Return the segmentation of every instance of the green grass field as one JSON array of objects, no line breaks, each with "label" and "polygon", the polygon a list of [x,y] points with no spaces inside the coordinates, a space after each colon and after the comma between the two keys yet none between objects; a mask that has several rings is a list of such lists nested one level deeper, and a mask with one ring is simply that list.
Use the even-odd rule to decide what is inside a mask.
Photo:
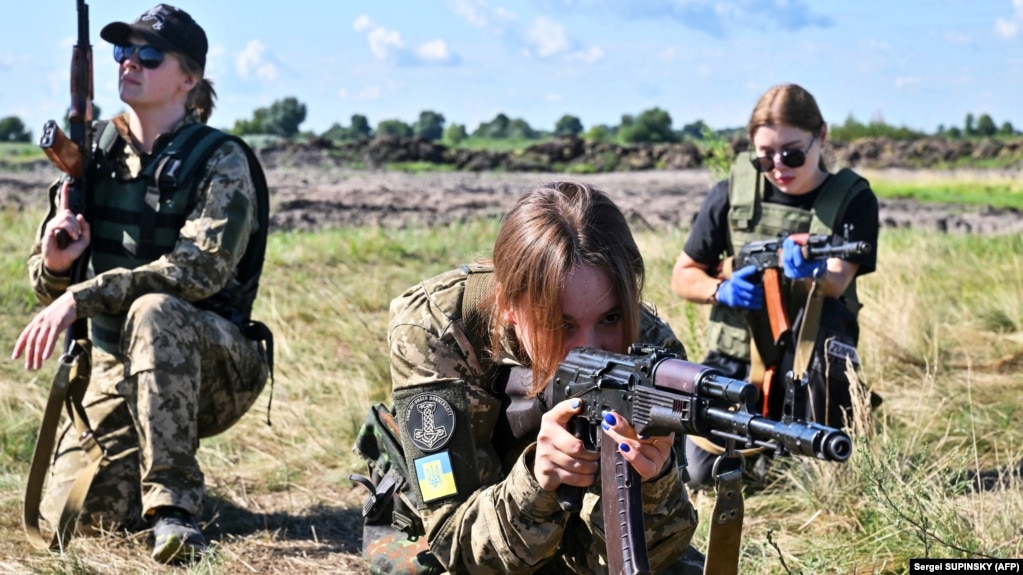
[{"label": "green grass field", "polygon": [[[983,237],[885,230],[880,237],[878,272],[861,280],[861,376],[886,401],[871,419],[861,412],[855,422],[855,455],[844,464],[781,460],[782,479],[747,498],[740,567],[742,573],[907,573],[911,557],[1023,557],[1023,490],[1019,467],[1023,456],[1023,377],[1023,240],[1017,236]],[[205,518],[218,550],[188,573],[360,573],[358,519],[364,493],[352,490],[347,474],[365,469],[351,451],[352,440],[371,402],[387,400],[389,390],[385,327],[389,300],[420,279],[488,255],[498,224],[493,220],[436,229],[389,230],[366,228],[271,236],[264,281],[255,314],[275,331],[277,351],[271,427],[266,425],[269,390],[237,427],[202,444],[200,455],[215,508]],[[36,430],[55,362],[51,359],[40,373],[24,372],[19,361],[0,362],[0,521],[5,533],[0,546],[0,571],[25,574],[180,573],[186,569],[160,569],[148,559],[144,536],[75,540],[68,555],[50,555],[32,550],[20,533],[22,491]],[[27,283],[24,262],[40,213],[0,212],[0,305],[0,336],[8,355],[21,328],[38,309]],[[638,234],[648,268],[646,297],[671,324],[696,360],[704,355],[703,329],[707,309],[675,299],[669,288],[670,269],[685,238],[684,231]],[[695,544],[705,546],[713,497],[702,492],[693,496],[702,517]],[[984,489],[971,488],[976,474],[988,480]]]}]

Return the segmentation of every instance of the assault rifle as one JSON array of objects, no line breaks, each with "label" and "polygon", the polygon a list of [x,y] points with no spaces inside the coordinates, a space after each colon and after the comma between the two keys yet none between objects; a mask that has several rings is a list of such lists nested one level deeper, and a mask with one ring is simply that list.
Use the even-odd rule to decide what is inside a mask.
[{"label": "assault rifle", "polygon": [[[713,368],[683,360],[666,349],[634,344],[625,355],[588,348],[576,348],[560,363],[544,394],[550,405],[572,398],[582,399],[583,411],[572,420],[571,429],[590,450],[600,450],[602,497],[609,570],[613,575],[650,573],[643,521],[641,478],[621,455],[615,442],[600,429],[604,414],[612,410],[626,418],[642,435],[666,435],[672,432],[722,438],[735,442],[736,447],[764,447],[780,455],[792,454],[839,462],[847,460],[852,453],[852,443],[845,431],[788,417],[779,422],[758,415],[755,406],[760,391],[754,384],[726,377]],[[558,493],[563,510],[579,510],[583,488],[562,485]]]},{"label": "assault rifle", "polygon": [[791,321],[782,294],[781,252],[784,239],[789,236],[798,244],[802,246],[803,255],[806,260],[825,260],[829,258],[845,258],[853,255],[869,253],[872,247],[868,242],[849,242],[851,227],[847,224],[842,235],[831,235],[800,233],[780,236],[773,239],[749,242],[742,247],[735,259],[734,269],[738,269],[751,265],[755,265],[761,276],[765,297],[765,306],[768,316],[772,335],[776,344],[791,328]]},{"label": "assault rifle", "polygon": [[[84,0],[77,0],[77,41],[73,48],[70,77],[71,105],[67,116],[70,132],[69,138],[53,119],[45,123],[40,141],[40,146],[54,165],[69,177],[66,192],[70,209],[75,213],[84,213],[85,195],[89,185],[89,167],[91,163],[93,132],[92,124],[93,80],[92,52],[89,36],[89,25],[88,6]],[[70,241],[68,235],[61,229],[57,234],[58,245],[62,250]]]},{"label": "assault rifle", "polygon": [[[66,331],[64,352],[59,360],[58,371],[53,380],[37,438],[27,483],[23,508],[23,523],[30,543],[36,548],[55,550],[69,543],[91,482],[105,458],[102,448],[95,440],[81,404],[82,397],[89,383],[91,364],[87,319],[77,319]],[[54,165],[67,175],[60,201],[76,214],[85,212],[86,196],[89,191],[93,144],[93,77],[92,52],[89,36],[89,21],[88,6],[84,0],[77,0],[77,39],[73,48],[70,75],[71,103],[67,117],[70,133],[68,138],[53,119],[44,124],[40,145]],[[62,406],[66,407],[80,437],[83,450],[90,460],[89,465],[81,471],[66,500],[58,522],[51,537],[45,538],[41,533],[39,508]],[[69,274],[73,284],[86,278],[89,252],[84,252],[73,264]],[[55,239],[60,249],[65,249],[72,240],[64,230],[58,230]]]}]

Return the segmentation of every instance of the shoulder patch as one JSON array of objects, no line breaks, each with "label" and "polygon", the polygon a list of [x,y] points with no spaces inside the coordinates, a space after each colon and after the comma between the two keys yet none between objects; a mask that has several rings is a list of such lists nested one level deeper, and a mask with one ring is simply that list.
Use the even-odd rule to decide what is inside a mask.
[{"label": "shoulder patch", "polygon": [[438,451],[448,444],[452,438],[455,426],[455,413],[449,402],[439,395],[432,393],[421,393],[410,399],[405,412],[405,422],[407,435],[418,448],[427,453]]},{"label": "shoulder patch", "polygon": [[424,503],[458,494],[450,457],[447,451],[439,452],[415,460],[416,474]]}]

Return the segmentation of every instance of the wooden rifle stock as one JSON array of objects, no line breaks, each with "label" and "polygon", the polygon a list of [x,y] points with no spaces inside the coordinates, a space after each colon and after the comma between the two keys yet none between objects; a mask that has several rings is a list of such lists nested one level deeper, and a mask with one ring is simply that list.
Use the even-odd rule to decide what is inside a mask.
[{"label": "wooden rifle stock", "polygon": [[39,144],[50,161],[60,170],[72,178],[81,178],[83,174],[83,162],[82,153],[78,145],[67,136],[54,120],[48,120],[44,126],[42,135]]},{"label": "wooden rifle stock", "polygon": [[786,312],[782,291],[781,270],[776,267],[764,269],[762,276],[765,300],[765,305],[773,338],[776,344],[780,341],[783,336],[791,330],[791,323]]}]

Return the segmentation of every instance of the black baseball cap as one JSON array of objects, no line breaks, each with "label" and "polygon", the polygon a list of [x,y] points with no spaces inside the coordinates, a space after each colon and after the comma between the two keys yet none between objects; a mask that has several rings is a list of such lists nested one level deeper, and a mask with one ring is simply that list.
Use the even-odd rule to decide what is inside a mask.
[{"label": "black baseball cap", "polygon": [[181,53],[196,61],[201,68],[205,68],[208,41],[204,31],[187,12],[166,4],[158,4],[130,24],[123,22],[114,22],[107,25],[101,30],[100,35],[103,39],[115,45],[127,45],[132,34],[137,34],[146,40],[149,44],[166,51]]}]

